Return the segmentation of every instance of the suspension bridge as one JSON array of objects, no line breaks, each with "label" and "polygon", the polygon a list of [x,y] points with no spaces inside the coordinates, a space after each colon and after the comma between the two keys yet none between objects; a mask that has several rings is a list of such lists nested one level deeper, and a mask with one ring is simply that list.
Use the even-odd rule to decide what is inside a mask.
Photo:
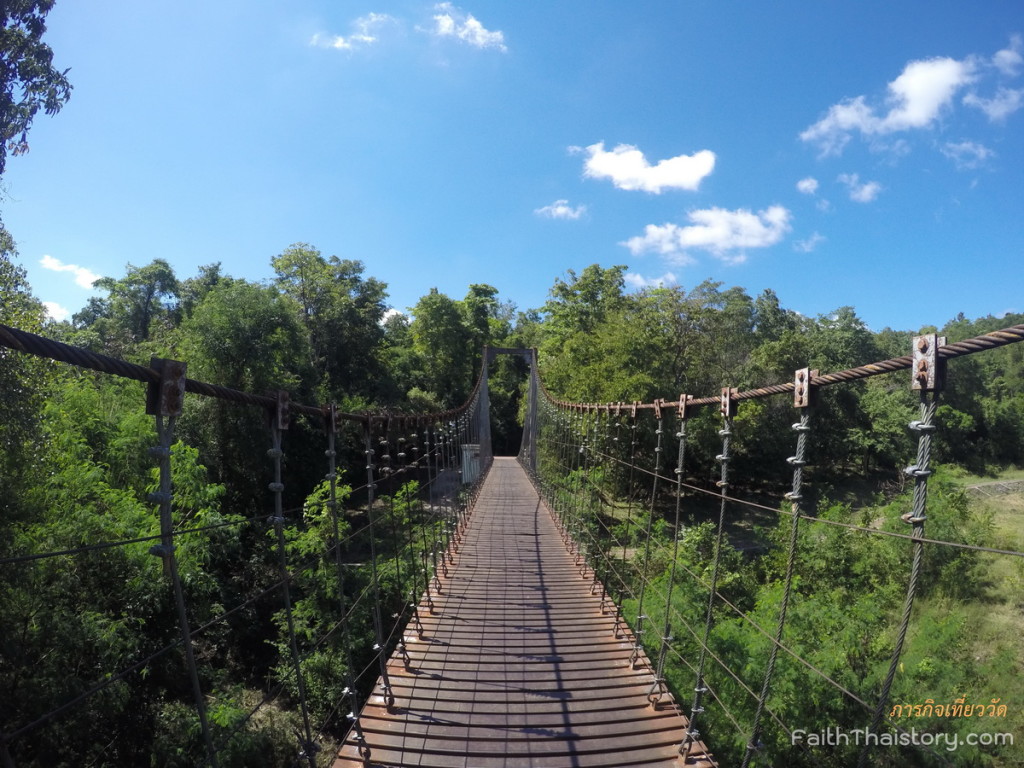
[{"label": "suspension bridge", "polygon": [[[786,737],[804,764],[832,765],[828,755],[794,739],[795,727],[772,710],[778,656],[791,657],[861,710],[866,734],[906,733],[905,723],[893,718],[892,686],[903,655],[926,547],[956,547],[1020,559],[1021,552],[928,538],[924,530],[936,408],[949,360],[1024,340],[1024,325],[951,344],[933,334],[916,339],[910,355],[835,373],[797,370],[792,381],[743,392],[730,387],[711,397],[680,396],[647,403],[567,403],[550,396],[540,380],[535,350],[486,349],[474,393],[461,408],[433,414],[353,413],[290,402],[287,393],[256,395],[188,379],[182,362],[155,359],[147,368],[0,325],[0,346],[144,383],[159,443],[151,452],[159,472],[159,488],[150,498],[160,520],[160,534],[60,551],[16,553],[0,559],[0,569],[126,545],[151,544],[174,598],[177,638],[135,662],[78,687],[78,692],[44,711],[14,711],[0,723],[0,766],[14,768],[22,759],[39,760],[32,739],[114,684],[130,681],[162,656],[180,656],[201,733],[192,760],[216,767],[228,743],[289,688],[297,701],[296,762],[310,766],[538,766],[718,766],[708,709],[719,710],[747,745],[738,765],[788,765],[786,754],[765,752],[766,735]],[[900,622],[892,644],[888,675],[875,691],[854,691],[827,676],[785,642],[800,525],[834,523],[811,516],[802,501],[808,439],[818,391],[874,376],[906,370],[921,399],[920,416],[909,425],[918,440],[918,455],[907,471],[915,487],[907,534],[836,522],[853,533],[902,539],[912,552]],[[175,424],[187,393],[256,408],[270,422],[269,520],[278,559],[278,579],[249,601],[272,599],[282,608],[288,633],[278,668],[288,668],[246,716],[228,725],[211,721],[208,674],[194,650],[198,637],[245,606],[200,624],[191,614],[178,569],[175,541],[203,530],[185,529],[174,518],[171,458]],[[758,680],[743,681],[708,641],[721,608],[753,620],[724,596],[719,582],[728,507],[753,504],[730,494],[734,420],[744,401],[790,397],[798,421],[793,425],[792,488],[770,513],[788,517],[791,526],[781,598],[775,626],[754,625],[767,642]],[[292,614],[298,575],[308,564],[289,561],[285,529],[298,523],[283,504],[283,464],[290,424],[301,417],[322,427],[332,536],[317,560],[336,573],[336,621],[316,639],[302,638]],[[487,366],[499,354],[521,355],[531,369],[519,458],[491,455]],[[688,493],[714,497],[720,507],[710,559],[698,574],[679,558],[681,507]],[[719,412],[719,479],[710,487],[695,486],[687,478],[688,423],[707,407]],[[338,435],[358,440],[365,463],[365,526],[346,533],[338,489]],[[306,692],[312,654],[331,644],[345,657],[343,689],[326,715],[312,712]],[[632,549],[611,532],[594,475],[609,468],[628,479],[625,526],[634,528]],[[402,520],[396,511],[397,486],[410,478],[422,483],[415,514]],[[687,601],[703,604],[704,621],[696,626],[676,610],[685,576],[692,580]],[[370,577],[353,587],[345,548],[367,554]],[[352,625],[369,615],[373,648],[359,648]],[[652,525],[662,515],[674,531],[667,544],[653,544]],[[740,717],[723,691],[737,686],[749,698]],[[858,765],[872,765],[877,753],[869,738],[857,755]],[[951,764],[938,749],[913,745],[930,760]],[[383,582],[395,577],[401,597],[390,602]],[[652,557],[668,564],[660,579],[651,578]],[[688,635],[693,654],[682,655],[675,635]],[[670,668],[688,670],[690,682],[680,686]]]}]

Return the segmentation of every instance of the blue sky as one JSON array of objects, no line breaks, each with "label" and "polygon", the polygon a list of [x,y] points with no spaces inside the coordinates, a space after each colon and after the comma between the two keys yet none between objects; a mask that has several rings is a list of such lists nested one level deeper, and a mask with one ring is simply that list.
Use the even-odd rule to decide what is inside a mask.
[{"label": "blue sky", "polygon": [[914,329],[953,318],[1024,311],[1024,11],[1017,0],[898,2],[592,2],[315,2],[57,0],[46,38],[76,89],[57,117],[39,116],[29,136],[31,152],[8,162],[3,213],[36,293],[59,316],[85,304],[92,275],[123,275],[125,265],[166,258],[182,278],[217,260],[229,274],[258,281],[271,278],[270,258],[297,241],[365,264],[367,274],[387,282],[391,305],[404,311],[432,287],[461,299],[470,283],[489,283],[521,309],[540,307],[555,278],[593,263],[627,265],[631,288],[666,280],[690,288],[709,277],[754,294],[771,287],[788,307],[813,316],[851,304],[872,328]]}]

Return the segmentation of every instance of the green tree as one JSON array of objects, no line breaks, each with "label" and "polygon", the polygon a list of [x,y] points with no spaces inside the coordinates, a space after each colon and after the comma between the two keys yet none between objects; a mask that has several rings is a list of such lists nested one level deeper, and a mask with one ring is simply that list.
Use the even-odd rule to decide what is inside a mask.
[{"label": "green tree", "polygon": [[157,259],[148,265],[139,268],[128,263],[124,278],[102,277],[93,285],[108,292],[107,298],[91,301],[86,310],[73,316],[74,323],[81,327],[94,326],[108,346],[112,344],[126,345],[136,342],[143,342],[149,339],[155,323],[161,322],[168,328],[173,327],[177,321],[179,283],[171,266],[166,260]]},{"label": "green tree", "polygon": [[68,70],[60,71],[53,66],[53,51],[41,40],[46,30],[45,19],[55,0],[6,0],[0,7],[0,175],[4,172],[8,153],[18,155],[28,150],[27,134],[36,115],[41,108],[48,115],[56,115],[70,97],[72,87],[66,77]]},{"label": "green tree", "polygon": [[379,352],[385,332],[381,326],[386,309],[386,285],[373,277],[363,278],[364,266],[360,261],[338,259],[335,255],[325,260],[318,249],[298,242],[273,259],[277,287],[293,300],[309,339],[308,347],[313,365],[326,379],[331,392],[337,397],[342,395],[372,397],[387,391],[386,370]]},{"label": "green tree", "polygon": [[[0,502],[0,520],[9,522],[17,517],[16,510],[21,508],[21,491],[34,482],[33,469],[43,446],[39,428],[42,411],[54,377],[54,366],[50,362],[15,351],[6,347],[0,347],[0,426],[0,474],[6,489]],[[13,262],[15,251],[9,235],[0,228],[0,323],[34,333],[42,333],[45,316],[44,306],[32,295],[24,270]]]},{"label": "green tree", "polygon": [[469,393],[473,373],[471,345],[473,336],[465,322],[463,312],[458,303],[433,287],[428,294],[422,297],[412,309],[413,319],[410,330],[412,335],[414,351],[423,359],[424,388],[435,394],[446,407],[452,407],[464,402]]}]

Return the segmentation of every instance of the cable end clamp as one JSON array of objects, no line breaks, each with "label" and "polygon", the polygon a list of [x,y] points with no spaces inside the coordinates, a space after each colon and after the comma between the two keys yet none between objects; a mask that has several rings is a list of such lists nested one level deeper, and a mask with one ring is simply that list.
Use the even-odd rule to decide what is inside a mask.
[{"label": "cable end clamp", "polygon": [[284,484],[279,482],[273,482],[268,484],[268,488],[271,492],[275,493],[279,493],[283,492],[284,488]]},{"label": "cable end clamp", "polygon": [[162,504],[170,501],[172,497],[171,493],[163,491],[156,491],[148,494],[147,499],[150,503],[157,504]]},{"label": "cable end clamp", "polygon": [[901,520],[906,523],[915,525],[920,524],[926,521],[927,517],[924,515],[915,516],[913,512],[909,512],[901,515]]},{"label": "cable end clamp", "polygon": [[925,478],[933,474],[932,469],[922,468],[916,465],[912,465],[904,469],[904,473],[909,476],[917,478]]},{"label": "cable end clamp", "polygon": [[806,466],[807,462],[794,456],[786,459],[787,463],[795,467],[801,467]]},{"label": "cable end clamp", "polygon": [[150,547],[148,551],[152,555],[164,558],[171,556],[174,553],[175,549],[174,545],[170,544],[158,544]]},{"label": "cable end clamp", "polygon": [[932,432],[936,431],[937,427],[935,424],[927,423],[917,420],[909,422],[908,427],[909,429],[917,432]]},{"label": "cable end clamp", "polygon": [[166,459],[170,458],[171,452],[169,448],[162,445],[158,445],[149,448],[147,451],[150,456],[157,459]]}]

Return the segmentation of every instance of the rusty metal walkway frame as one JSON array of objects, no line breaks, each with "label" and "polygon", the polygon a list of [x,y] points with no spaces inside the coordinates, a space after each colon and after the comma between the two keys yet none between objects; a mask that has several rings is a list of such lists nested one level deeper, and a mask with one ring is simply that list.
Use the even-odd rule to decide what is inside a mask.
[{"label": "rusty metal walkway frame", "polygon": [[495,458],[447,578],[421,604],[422,638],[411,625],[406,631],[409,664],[398,653],[389,661],[389,677],[397,702],[389,711],[380,693],[372,694],[359,719],[371,755],[363,759],[353,739],[342,745],[334,768],[413,766],[484,768],[626,768],[630,766],[716,766],[702,744],[685,763],[678,750],[688,722],[669,698],[655,708],[646,697],[654,678],[648,659],[630,666],[633,637],[592,589],[592,573],[582,571],[565,548],[551,514],[514,458]]}]

